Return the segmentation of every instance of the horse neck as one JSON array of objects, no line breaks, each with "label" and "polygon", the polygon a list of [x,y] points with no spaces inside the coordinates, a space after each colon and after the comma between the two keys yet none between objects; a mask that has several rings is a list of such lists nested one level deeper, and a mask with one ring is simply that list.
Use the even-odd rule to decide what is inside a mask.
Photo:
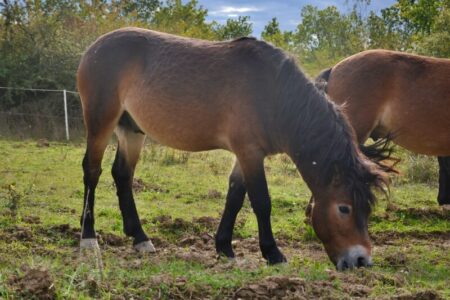
[{"label": "horse neck", "polygon": [[333,178],[337,165],[345,165],[349,162],[348,157],[356,154],[351,130],[342,114],[336,105],[330,102],[323,93],[318,90],[302,73],[291,78],[297,77],[297,85],[292,85],[291,90],[285,90],[281,113],[278,119],[280,123],[280,130],[279,134],[286,153],[291,156],[305,180],[312,189],[314,185],[319,189],[329,184]]}]

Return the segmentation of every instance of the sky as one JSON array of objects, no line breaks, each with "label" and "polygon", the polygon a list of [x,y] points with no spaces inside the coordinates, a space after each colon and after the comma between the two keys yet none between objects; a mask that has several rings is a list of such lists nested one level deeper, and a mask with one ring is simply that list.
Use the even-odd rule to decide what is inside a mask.
[{"label": "sky", "polygon": [[[228,1],[222,0],[199,0],[199,4],[208,10],[208,21],[216,20],[220,23],[225,23],[228,18],[236,18],[239,16],[250,16],[250,20],[253,24],[253,35],[259,37],[266,24],[274,17],[276,16],[282,30],[294,30],[300,21],[300,11],[303,6],[310,4],[318,7],[322,9],[328,6],[333,5],[337,7],[343,12],[348,12],[352,7],[354,1],[350,0],[319,0],[315,1],[301,0],[281,0],[277,1],[261,0],[232,0]],[[383,8],[388,7],[398,1],[395,0],[372,0],[370,5],[367,11],[373,10],[378,12]]]}]

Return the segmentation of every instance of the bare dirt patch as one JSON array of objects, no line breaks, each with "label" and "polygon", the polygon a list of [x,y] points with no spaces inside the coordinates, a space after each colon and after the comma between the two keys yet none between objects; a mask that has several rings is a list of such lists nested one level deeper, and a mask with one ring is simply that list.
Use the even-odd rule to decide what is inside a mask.
[{"label": "bare dirt patch", "polygon": [[[338,299],[332,295],[333,288],[332,282],[322,281],[308,282],[303,279],[297,277],[279,276],[269,276],[258,282],[249,284],[237,290],[234,294],[233,298],[236,299],[315,299],[317,298]],[[370,289],[364,286],[357,286],[350,287],[344,287],[344,290],[347,291],[350,296],[359,297],[367,296],[370,291]]]},{"label": "bare dirt patch", "polygon": [[206,196],[206,198],[211,199],[222,199],[222,193],[219,191],[214,189],[210,189],[212,190],[209,190]]},{"label": "bare dirt patch", "polygon": [[397,252],[395,253],[389,254],[383,259],[391,266],[405,266],[408,261],[407,255],[405,253],[401,252]]},{"label": "bare dirt patch", "polygon": [[376,245],[393,244],[396,240],[409,239],[417,239],[431,241],[444,242],[450,240],[450,232],[446,231],[433,231],[429,232],[415,231],[402,232],[390,231],[386,231],[384,232],[378,232],[371,234],[371,239]]},{"label": "bare dirt patch", "polygon": [[48,140],[44,139],[39,139],[36,144],[37,147],[41,148],[46,147],[50,147],[50,142]]},{"label": "bare dirt patch", "polygon": [[401,208],[393,203],[389,202],[386,208],[386,215],[391,214],[389,213],[394,213],[398,215],[403,215],[414,218],[450,218],[450,212],[438,207],[417,208],[415,207],[405,208]]},{"label": "bare dirt patch", "polygon": [[191,233],[201,234],[206,231],[214,232],[218,226],[220,220],[216,218],[206,216],[195,218],[191,221],[189,221],[179,218],[174,219],[168,215],[161,215],[153,218],[150,223],[157,225],[159,229],[163,231],[181,234],[193,234]]},{"label": "bare dirt patch", "polygon": [[392,297],[391,300],[438,300],[443,299],[437,292],[430,290],[426,290],[424,291],[420,291],[416,293],[412,293],[404,294]]},{"label": "bare dirt patch", "polygon": [[43,267],[33,268],[27,266],[23,266],[22,269],[23,275],[14,275],[9,279],[8,283],[17,294],[25,299],[55,299],[55,289],[52,276],[51,276],[49,271]]},{"label": "bare dirt patch", "polygon": [[30,228],[22,226],[13,226],[11,227],[5,228],[1,234],[1,238],[5,241],[9,243],[16,241],[25,242],[29,242],[33,240],[33,234]]},{"label": "bare dirt patch", "polygon": [[215,231],[217,228],[219,224],[220,220],[217,218],[215,218],[207,216],[202,216],[204,217],[194,218],[192,222],[200,225],[212,231]]},{"label": "bare dirt patch", "polygon": [[145,191],[151,191],[159,193],[167,193],[170,191],[156,184],[151,183],[147,183],[142,180],[142,179],[134,177],[132,187],[134,192],[139,193]]},{"label": "bare dirt patch", "polygon": [[26,216],[22,216],[22,221],[28,224],[41,224],[41,221],[39,217],[38,216],[28,215]]}]

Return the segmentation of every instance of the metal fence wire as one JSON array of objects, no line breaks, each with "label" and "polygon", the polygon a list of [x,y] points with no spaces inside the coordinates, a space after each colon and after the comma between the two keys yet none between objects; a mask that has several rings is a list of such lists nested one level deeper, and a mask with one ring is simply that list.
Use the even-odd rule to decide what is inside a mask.
[{"label": "metal fence wire", "polygon": [[8,90],[27,91],[48,94],[44,97],[37,97],[31,101],[26,102],[9,109],[0,110],[0,137],[61,139],[72,140],[84,135],[84,128],[79,95],[76,91],[52,89],[30,88],[0,87],[0,90]]}]

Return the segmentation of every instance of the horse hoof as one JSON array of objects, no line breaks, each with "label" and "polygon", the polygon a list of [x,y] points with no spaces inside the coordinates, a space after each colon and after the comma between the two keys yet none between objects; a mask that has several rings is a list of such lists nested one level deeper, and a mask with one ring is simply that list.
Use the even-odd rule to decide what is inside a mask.
[{"label": "horse hoof", "polygon": [[228,256],[223,253],[218,253],[216,257],[217,260],[220,261],[228,263],[236,263],[237,260],[236,259],[234,256]]},{"label": "horse hoof", "polygon": [[450,204],[443,204],[445,205],[441,205],[443,211],[450,212]]},{"label": "horse hoof", "polygon": [[148,241],[144,241],[137,244],[133,246],[136,251],[142,253],[155,253],[156,251],[156,250],[151,241],[149,239]]},{"label": "horse hoof", "polygon": [[284,256],[283,254],[282,256],[274,259],[271,259],[267,260],[267,264],[270,265],[274,265],[287,264],[287,260]]},{"label": "horse hoof", "polygon": [[82,239],[80,242],[80,248],[83,249],[99,249],[99,245],[96,238],[85,238],[87,239]]}]

